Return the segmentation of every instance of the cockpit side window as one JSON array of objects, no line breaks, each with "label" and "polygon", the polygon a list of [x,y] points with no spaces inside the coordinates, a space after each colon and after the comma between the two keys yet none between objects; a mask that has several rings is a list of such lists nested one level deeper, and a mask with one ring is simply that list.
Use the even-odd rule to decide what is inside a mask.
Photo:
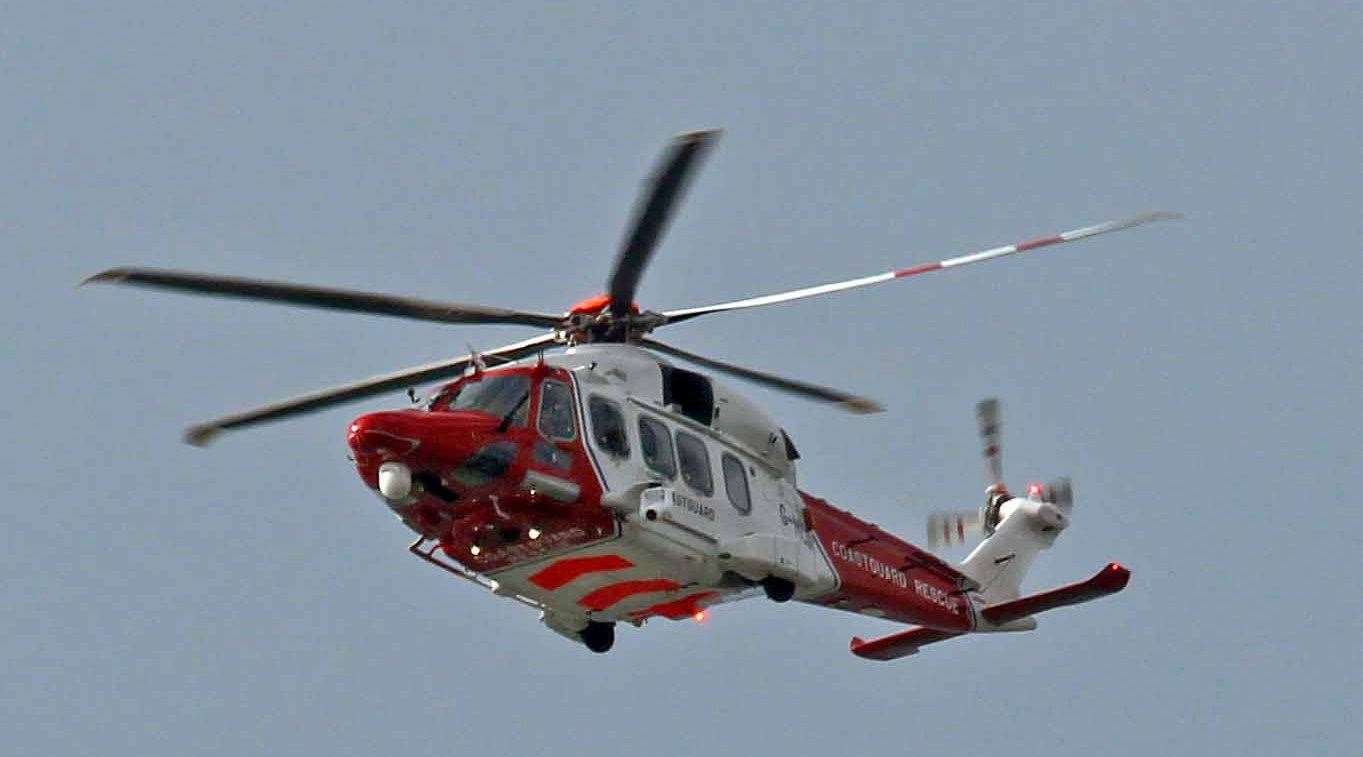
[{"label": "cockpit side window", "polygon": [[639,420],[639,438],[643,460],[650,469],[668,479],[675,478],[677,470],[671,438],[668,428],[661,422],[653,418],[640,415]]},{"label": "cockpit side window", "polygon": [[525,426],[528,414],[530,378],[525,374],[487,375],[480,380],[464,384],[448,402],[447,409],[452,411],[467,410],[482,412],[502,418],[510,416],[510,425]]},{"label": "cockpit side window", "polygon": [[538,429],[548,439],[558,441],[571,441],[576,437],[575,416],[571,389],[561,381],[547,379],[542,382],[538,420]]},{"label": "cockpit side window", "polygon": [[624,419],[618,404],[598,396],[592,396],[588,403],[588,411],[591,421],[593,441],[598,448],[614,456],[628,457],[630,450]]},{"label": "cockpit side window", "polygon": [[678,431],[676,435],[676,443],[680,472],[683,480],[696,492],[705,496],[711,496],[713,492],[713,481],[708,451],[704,443],[700,438],[684,432]]}]

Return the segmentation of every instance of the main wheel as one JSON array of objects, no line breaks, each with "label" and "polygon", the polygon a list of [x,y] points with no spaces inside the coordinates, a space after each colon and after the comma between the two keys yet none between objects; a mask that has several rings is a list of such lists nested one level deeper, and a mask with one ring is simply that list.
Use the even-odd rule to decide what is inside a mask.
[{"label": "main wheel", "polygon": [[615,623],[609,622],[589,621],[588,626],[579,632],[579,637],[587,648],[595,653],[606,653],[612,648],[615,637]]},{"label": "main wheel", "polygon": [[760,582],[767,597],[776,602],[786,602],[792,598],[796,590],[795,584],[789,580],[769,575]]}]

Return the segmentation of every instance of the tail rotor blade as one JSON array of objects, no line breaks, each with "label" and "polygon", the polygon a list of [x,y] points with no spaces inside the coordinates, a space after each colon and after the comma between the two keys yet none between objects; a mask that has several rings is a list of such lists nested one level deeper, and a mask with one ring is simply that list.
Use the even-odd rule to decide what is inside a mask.
[{"label": "tail rotor blade", "polygon": [[935,551],[942,547],[958,546],[977,539],[984,535],[979,510],[959,510],[957,511],[939,511],[930,514],[927,521],[927,538],[930,551]]},{"label": "tail rotor blade", "polygon": [[1067,511],[1073,508],[1073,491],[1071,479],[1067,477],[1062,477],[1046,485],[1045,500],[1055,504],[1063,510]]},{"label": "tail rotor blade", "polygon": [[985,462],[987,477],[991,486],[1003,486],[1001,455],[1001,425],[1000,402],[995,398],[989,398],[979,402],[976,407],[976,413],[980,435],[983,445],[983,455]]}]

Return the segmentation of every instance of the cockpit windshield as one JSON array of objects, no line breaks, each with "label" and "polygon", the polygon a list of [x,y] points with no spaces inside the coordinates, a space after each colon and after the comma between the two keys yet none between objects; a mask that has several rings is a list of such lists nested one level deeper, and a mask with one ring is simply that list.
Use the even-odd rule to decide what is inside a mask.
[{"label": "cockpit windshield", "polygon": [[453,411],[462,410],[473,410],[502,418],[510,416],[511,425],[525,425],[529,406],[530,378],[525,374],[491,375],[462,385],[448,401],[444,409]]}]

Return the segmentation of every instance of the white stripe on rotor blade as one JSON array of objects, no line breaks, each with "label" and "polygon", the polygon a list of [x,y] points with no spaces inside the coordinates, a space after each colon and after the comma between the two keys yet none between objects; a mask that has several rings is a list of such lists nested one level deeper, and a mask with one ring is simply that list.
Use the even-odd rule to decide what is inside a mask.
[{"label": "white stripe on rotor blade", "polygon": [[946,268],[977,262],[1014,253],[1018,251],[1016,245],[1008,245],[941,261],[940,266]]},{"label": "white stripe on rotor blade", "polygon": [[666,312],[668,317],[676,317],[699,312],[719,311],[772,304],[835,292],[848,289],[888,281],[896,277],[893,271],[852,280],[815,286],[802,289],[713,305]]}]

